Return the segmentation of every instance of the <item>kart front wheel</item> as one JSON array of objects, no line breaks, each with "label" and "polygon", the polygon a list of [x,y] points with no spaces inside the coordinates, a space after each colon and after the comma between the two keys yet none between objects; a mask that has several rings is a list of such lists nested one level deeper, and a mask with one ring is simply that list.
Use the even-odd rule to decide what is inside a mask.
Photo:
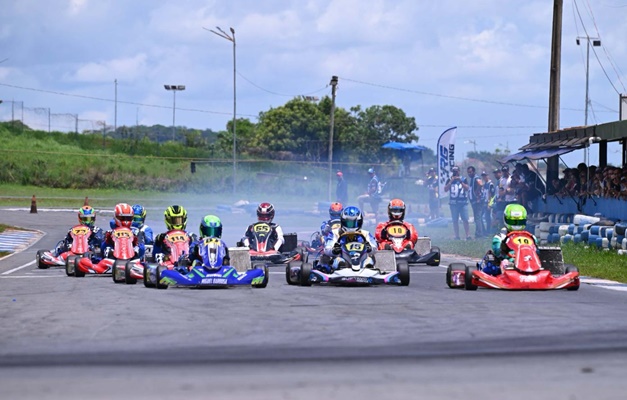
[{"label": "kart front wheel", "polygon": [[[446,278],[447,284],[449,288],[456,288],[460,285],[456,285],[453,281],[453,273],[456,272],[465,272],[466,265],[462,263],[452,263],[447,267]],[[461,282],[464,283],[466,282]]]},{"label": "kart front wheel", "polygon": [[69,258],[66,258],[65,267],[66,275],[69,276],[74,276],[75,274],[75,266],[69,262]]},{"label": "kart front wheel", "polygon": [[[573,272],[579,272],[578,267],[569,265],[569,266],[566,267],[566,274]],[[576,291],[578,290],[580,286],[579,282],[575,285],[567,288],[567,290],[572,291]]]},{"label": "kart front wheel", "polygon": [[312,265],[309,263],[303,263],[300,269],[300,280],[299,282],[301,286],[311,286],[312,284],[310,280],[310,275],[312,271]]},{"label": "kart front wheel", "polygon": [[80,271],[78,264],[80,263],[81,257],[77,257],[75,256],[70,259],[69,257],[69,263],[71,264],[74,271],[74,276],[77,277],[85,277],[85,271],[84,273],[81,269]]},{"label": "kart front wheel", "polygon": [[286,277],[286,281],[288,285],[294,285],[298,283],[298,282],[293,280],[291,272],[293,268],[299,268],[299,270],[303,263],[299,261],[292,261],[286,265],[285,272]]},{"label": "kart front wheel", "polygon": [[155,287],[158,289],[167,289],[169,285],[165,284],[160,284],[161,276],[162,272],[167,268],[165,266],[160,265],[156,268],[155,275],[156,280]]},{"label": "kart front wheel", "polygon": [[258,267],[257,269],[262,269],[264,273],[264,277],[262,282],[258,284],[253,284],[252,287],[257,288],[264,288],[267,286],[269,279],[269,271],[267,265],[264,264],[262,267]]},{"label": "kart front wheel", "polygon": [[126,262],[124,269],[124,280],[126,284],[135,284],[137,283],[137,279],[131,276],[132,265],[132,261],[130,260]]},{"label": "kart front wheel", "polygon": [[41,261],[42,255],[47,251],[45,250],[38,250],[36,254],[36,262],[39,269],[48,269],[49,267],[50,266]]},{"label": "kart front wheel", "polygon": [[143,271],[143,282],[145,287],[148,288],[154,288],[155,286],[155,284],[150,281],[150,271],[149,267],[146,266]]},{"label": "kart front wheel", "polygon": [[112,267],[112,278],[114,283],[123,283],[125,282],[124,277],[124,272],[119,270],[123,270],[126,264],[125,260],[115,260]]},{"label": "kart front wheel", "polygon": [[404,260],[397,262],[397,270],[401,286],[408,286],[410,282],[410,275],[409,264]]},{"label": "kart front wheel", "polygon": [[477,270],[476,266],[465,266],[465,275],[464,279],[465,287],[466,290],[477,290],[478,286],[472,283],[473,273],[473,272]]}]

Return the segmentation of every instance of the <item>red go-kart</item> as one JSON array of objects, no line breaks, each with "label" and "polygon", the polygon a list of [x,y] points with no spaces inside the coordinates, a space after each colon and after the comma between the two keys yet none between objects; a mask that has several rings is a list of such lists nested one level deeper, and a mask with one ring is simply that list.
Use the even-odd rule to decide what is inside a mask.
[{"label": "red go-kart", "polygon": [[[454,263],[448,266],[446,277],[448,286],[452,288],[463,287],[467,290],[475,290],[480,287],[510,290],[548,290],[557,289],[578,290],[580,285],[579,270],[574,266],[566,266],[564,274],[555,274],[551,271],[552,267],[550,261],[541,260],[534,242],[533,236],[525,231],[516,231],[508,233],[505,240],[508,246],[514,251],[515,256],[513,264],[506,260],[501,263],[501,273],[495,276],[488,274],[481,270],[481,263],[477,266],[468,266],[464,264]],[[561,260],[561,250],[558,256]],[[548,249],[555,253],[554,249]]]},{"label": "red go-kart", "polygon": [[431,247],[431,240],[427,237],[419,237],[415,245],[410,239],[407,227],[401,221],[393,221],[386,226],[382,234],[385,238],[379,241],[378,250],[394,250],[396,261],[405,261],[409,264],[414,264],[423,263],[432,266],[438,266],[440,262],[440,249],[437,247]]},{"label": "red go-kart", "polygon": [[[130,269],[126,276],[128,277],[126,283],[135,284],[137,279],[143,279],[144,287],[149,287],[167,288],[167,284],[163,287],[157,282],[156,275],[157,268],[159,267],[171,270],[183,263],[189,262],[189,258],[184,258],[190,254],[190,237],[187,232],[180,230],[172,230],[167,233],[164,238],[164,245],[168,247],[169,253],[166,259],[158,260],[156,265],[147,264],[146,266],[135,264],[126,267]],[[141,275],[138,274],[141,268]]]},{"label": "red go-kart", "polygon": [[38,250],[36,254],[36,260],[38,268],[42,269],[46,269],[50,267],[66,267],[67,264],[74,264],[77,258],[86,257],[90,257],[92,253],[90,250],[88,240],[92,233],[91,229],[87,226],[83,225],[77,225],[71,228],[70,233],[72,239],[72,243],[69,250],[56,256],[49,250]]},{"label": "red go-kart", "polygon": [[124,227],[118,227],[113,230],[111,234],[114,242],[113,251],[108,254],[99,262],[94,265],[90,259],[83,258],[78,261],[75,266],[74,276],[79,277],[83,277],[87,274],[112,274],[114,282],[119,283],[124,282],[124,274],[126,263],[140,263],[139,259],[135,258],[135,252],[133,244],[134,235],[131,229]]}]

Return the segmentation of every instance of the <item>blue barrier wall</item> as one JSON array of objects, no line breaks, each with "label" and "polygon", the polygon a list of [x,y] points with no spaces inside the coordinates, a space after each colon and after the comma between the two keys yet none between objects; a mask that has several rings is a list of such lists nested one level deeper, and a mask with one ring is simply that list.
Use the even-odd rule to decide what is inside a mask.
[{"label": "blue barrier wall", "polygon": [[627,201],[616,199],[594,198],[587,198],[579,210],[577,206],[577,202],[582,200],[578,198],[573,199],[569,197],[559,199],[554,196],[547,196],[546,200],[536,199],[533,210],[534,212],[555,213],[562,213],[594,215],[599,213],[606,218],[616,220],[627,221]]}]

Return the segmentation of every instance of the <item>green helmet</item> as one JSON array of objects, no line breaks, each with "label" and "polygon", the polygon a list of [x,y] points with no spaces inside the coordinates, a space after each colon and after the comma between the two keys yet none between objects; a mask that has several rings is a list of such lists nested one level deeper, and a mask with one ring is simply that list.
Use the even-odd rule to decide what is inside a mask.
[{"label": "green helmet", "polygon": [[206,215],[203,219],[200,225],[200,234],[201,238],[210,237],[221,238],[222,232],[222,225],[221,220],[217,216],[211,215]]},{"label": "green helmet", "polygon": [[519,204],[510,204],[505,207],[504,213],[504,224],[508,231],[515,231],[524,230],[526,225],[527,213],[525,207]]}]

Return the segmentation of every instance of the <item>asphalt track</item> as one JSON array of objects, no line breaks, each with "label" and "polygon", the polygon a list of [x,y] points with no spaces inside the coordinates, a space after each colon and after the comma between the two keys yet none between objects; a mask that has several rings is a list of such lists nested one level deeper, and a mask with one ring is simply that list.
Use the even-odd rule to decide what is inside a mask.
[{"label": "asphalt track", "polygon": [[[62,269],[38,270],[33,262],[36,249],[51,248],[75,221],[75,213],[42,211],[35,215],[22,210],[0,210],[0,222],[39,230],[46,233],[34,246],[0,261],[0,399],[53,399],[170,398],[365,399],[418,398],[441,399],[624,399],[627,387],[627,293],[583,284],[579,291],[507,292],[480,289],[474,293],[446,288],[443,268],[422,266],[413,268],[409,287],[340,288],[315,286],[310,288],[286,286],[282,269],[274,267],[267,289],[237,288],[223,290],[147,289],[140,285],[114,285],[110,277],[68,278]],[[243,233],[250,215],[223,216],[226,242],[233,243]],[[292,216],[280,220],[285,232],[312,232],[319,224],[318,219]],[[148,223],[160,232],[164,224],[149,213]],[[190,210],[190,221],[199,221],[203,210]],[[101,214],[98,225],[105,227],[109,218]]]}]

